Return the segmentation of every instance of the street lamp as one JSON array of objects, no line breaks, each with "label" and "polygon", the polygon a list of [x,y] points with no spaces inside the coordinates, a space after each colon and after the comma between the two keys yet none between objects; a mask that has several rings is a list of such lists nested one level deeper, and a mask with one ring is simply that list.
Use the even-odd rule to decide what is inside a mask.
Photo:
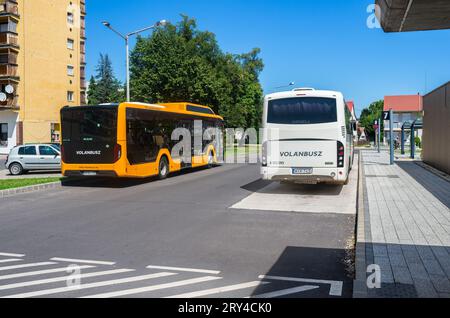
[{"label": "street lamp", "polygon": [[113,28],[110,23],[106,21],[102,22],[103,25],[115,33],[123,39],[125,40],[126,46],[126,87],[127,102],[130,102],[130,62],[129,57],[130,59],[129,52],[129,38],[134,35],[138,34],[157,27],[162,27],[166,26],[168,22],[166,20],[162,20],[157,22],[153,25],[124,35]]},{"label": "street lamp", "polygon": [[295,82],[291,82],[287,85],[280,86],[278,87],[273,88],[275,89],[279,89],[287,87],[290,87],[295,85]]}]

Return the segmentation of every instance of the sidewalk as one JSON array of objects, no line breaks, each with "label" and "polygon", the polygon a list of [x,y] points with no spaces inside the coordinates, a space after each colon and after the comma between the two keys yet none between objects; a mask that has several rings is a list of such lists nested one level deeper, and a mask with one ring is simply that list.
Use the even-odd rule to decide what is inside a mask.
[{"label": "sidewalk", "polygon": [[[357,277],[355,282],[354,296],[375,298],[408,297],[450,297],[450,183],[430,172],[413,162],[398,162],[393,166],[389,166],[389,156],[387,152],[378,153],[374,150],[362,150],[362,186],[360,190],[363,194],[358,219],[358,234],[356,264]],[[366,282],[368,275],[366,271],[368,266],[373,264],[379,265],[381,269],[382,283],[381,289],[368,289]]]}]

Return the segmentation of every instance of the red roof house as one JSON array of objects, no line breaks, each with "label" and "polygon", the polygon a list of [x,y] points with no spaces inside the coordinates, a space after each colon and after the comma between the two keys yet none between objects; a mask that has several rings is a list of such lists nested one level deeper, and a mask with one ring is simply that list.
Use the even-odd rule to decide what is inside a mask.
[{"label": "red roof house", "polygon": [[384,103],[384,111],[388,111],[392,108],[395,113],[408,112],[423,112],[423,97],[420,95],[402,95],[400,96],[385,96]]}]

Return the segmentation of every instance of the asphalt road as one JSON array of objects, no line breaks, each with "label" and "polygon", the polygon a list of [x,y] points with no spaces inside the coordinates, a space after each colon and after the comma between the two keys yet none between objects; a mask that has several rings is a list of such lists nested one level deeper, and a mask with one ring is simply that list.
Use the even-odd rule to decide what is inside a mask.
[{"label": "asphalt road", "polygon": [[[314,189],[295,186],[274,185],[260,180],[259,167],[250,165],[234,165],[182,174],[164,181],[131,181],[99,180],[89,184],[71,183],[60,189],[0,199],[0,296],[29,297],[166,297],[170,296],[189,297],[352,297],[351,253],[351,246],[355,225],[355,214],[351,212],[339,213],[339,207],[329,212],[287,210],[273,211],[266,209],[251,208],[252,196],[260,194],[271,195],[270,199],[281,202],[305,191],[302,201],[314,195]],[[334,186],[319,186],[318,194],[345,201],[353,192]],[[75,289],[68,285],[66,267],[72,264],[81,265],[81,288]],[[353,179],[348,187],[356,191],[356,184]],[[246,206],[238,208],[243,201]]]},{"label": "asphalt road", "polygon": [[5,164],[6,160],[6,156],[1,156],[0,154],[0,171],[6,169]]}]

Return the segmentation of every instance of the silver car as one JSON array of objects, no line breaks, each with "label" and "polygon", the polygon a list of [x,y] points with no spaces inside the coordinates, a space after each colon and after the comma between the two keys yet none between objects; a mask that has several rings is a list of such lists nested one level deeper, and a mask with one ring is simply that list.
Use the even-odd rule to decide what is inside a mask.
[{"label": "silver car", "polygon": [[43,170],[48,171],[52,170],[57,171],[61,170],[61,154],[60,149],[57,145],[49,144],[30,144],[28,145],[18,146],[12,149],[6,161],[6,168],[10,170],[11,175],[21,175],[30,171]]}]

